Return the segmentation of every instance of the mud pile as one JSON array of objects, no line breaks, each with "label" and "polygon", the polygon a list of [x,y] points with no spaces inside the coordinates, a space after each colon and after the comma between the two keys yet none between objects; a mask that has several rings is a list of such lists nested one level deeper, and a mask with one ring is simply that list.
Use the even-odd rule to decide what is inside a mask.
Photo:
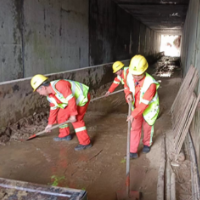
[{"label": "mud pile", "polygon": [[8,126],[5,131],[1,132],[0,135],[0,143],[1,145],[5,145],[5,143],[11,140],[19,141],[19,140],[28,138],[30,136],[44,129],[47,124],[48,117],[49,113],[49,111],[45,112],[37,113],[35,113],[33,115],[26,118],[24,118],[15,123]]}]

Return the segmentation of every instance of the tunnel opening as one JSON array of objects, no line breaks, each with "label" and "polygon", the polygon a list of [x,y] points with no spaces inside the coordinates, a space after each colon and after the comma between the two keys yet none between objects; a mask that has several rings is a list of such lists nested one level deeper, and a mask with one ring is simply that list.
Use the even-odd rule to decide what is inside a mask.
[{"label": "tunnel opening", "polygon": [[181,49],[181,36],[179,35],[163,35],[162,33],[161,38],[161,40],[160,51],[165,53],[163,54],[166,56],[176,57],[180,57]]}]

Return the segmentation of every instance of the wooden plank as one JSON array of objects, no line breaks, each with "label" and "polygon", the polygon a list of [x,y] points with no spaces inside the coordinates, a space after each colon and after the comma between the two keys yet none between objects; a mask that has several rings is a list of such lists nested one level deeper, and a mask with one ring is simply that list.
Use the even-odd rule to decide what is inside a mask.
[{"label": "wooden plank", "polygon": [[199,102],[200,98],[200,94],[199,94],[197,99],[195,103],[192,108],[191,113],[189,117],[188,122],[183,132],[182,133],[178,146],[176,149],[176,153],[177,155],[179,154],[181,149],[186,136],[188,132],[189,128],[194,116],[196,109],[197,106]]},{"label": "wooden plank", "polygon": [[157,200],[164,200],[165,198],[164,192],[165,188],[164,179],[165,181],[165,170],[166,156],[166,152],[165,152],[166,150],[165,143],[166,145],[165,141],[165,137],[163,136],[162,140],[161,151],[161,155],[160,166],[158,174],[157,189]]},{"label": "wooden plank", "polygon": [[[198,82],[199,78],[197,70],[195,70],[194,77],[190,80],[188,79],[184,87],[180,93],[179,94],[179,98],[176,99],[176,103],[173,108],[172,114],[173,130],[176,124],[179,120],[179,119],[182,115],[184,111],[186,106],[187,106],[187,102],[188,102],[190,97],[191,97],[194,90]],[[188,84],[189,82],[189,86]]]},{"label": "wooden plank", "polygon": [[184,113],[187,106],[188,102],[189,101],[192,94],[192,93],[187,92],[185,96],[182,98],[182,102],[179,103],[179,107],[175,110],[175,113],[173,117],[173,124],[174,122],[173,126],[173,130],[178,123],[179,123],[179,121],[182,117],[183,113]]},{"label": "wooden plank", "polygon": [[171,111],[173,114],[174,107],[175,107],[177,103],[177,99],[178,100],[180,96],[187,84],[189,84],[189,83],[191,80],[193,76],[195,69],[192,65],[191,65],[184,79],[183,80],[183,81],[177,95],[176,96],[174,101],[171,107]]},{"label": "wooden plank", "polygon": [[174,116],[173,120],[174,124],[178,123],[179,118],[182,117],[183,113],[184,112],[186,107],[189,100],[193,94],[193,92],[197,84],[199,78],[198,75],[197,71],[196,71],[193,79],[192,80],[191,84],[188,89],[187,87],[185,93],[183,93],[183,96],[180,96],[180,100],[178,104],[177,105]]},{"label": "wooden plank", "polygon": [[187,84],[188,86],[192,78],[195,71],[195,69],[191,64],[191,66],[182,83],[177,95],[176,96],[176,97],[171,107],[171,112],[173,112],[174,108],[175,107],[176,107],[177,102],[182,94]]},{"label": "wooden plank", "polygon": [[188,116],[188,112],[190,111],[192,105],[195,101],[196,99],[194,95],[191,95],[193,96],[189,99],[188,104],[186,108],[184,113],[183,114],[181,119],[177,124],[175,131],[174,129],[175,140],[174,141],[176,147],[177,145],[177,143],[179,139],[181,136],[182,131]]}]

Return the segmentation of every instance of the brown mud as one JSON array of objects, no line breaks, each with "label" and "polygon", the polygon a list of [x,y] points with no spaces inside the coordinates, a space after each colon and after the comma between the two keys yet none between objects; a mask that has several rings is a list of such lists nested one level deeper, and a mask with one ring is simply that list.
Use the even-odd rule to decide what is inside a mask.
[{"label": "brown mud", "polygon": [[[86,125],[94,147],[77,153],[74,148],[78,143],[76,136],[69,142],[54,142],[52,138],[58,135],[58,129],[29,141],[20,142],[20,138],[27,138],[34,133],[43,130],[46,125],[48,112],[36,114],[28,119],[24,119],[9,128],[13,134],[8,133],[6,146],[0,146],[0,177],[30,182],[34,183],[54,185],[79,189],[84,189],[87,191],[89,200],[116,200],[116,192],[124,188],[125,184],[126,170],[126,164],[124,158],[126,154],[127,118],[128,107],[125,101],[123,91],[122,93],[113,95],[96,102],[90,103],[89,109],[85,117]],[[139,158],[135,160],[131,160],[131,190],[136,190],[142,192],[142,199],[147,200],[155,200],[157,195],[157,181],[160,162],[162,136],[171,131],[171,118],[169,111],[179,88],[181,80],[180,75],[180,71],[177,67],[171,77],[155,77],[160,83],[159,96],[161,105],[160,114],[155,126],[155,132],[153,140],[153,145],[149,154],[141,154],[142,146],[142,141],[139,147]],[[191,170],[183,167],[185,171],[179,172],[179,176]],[[105,94],[106,90],[98,91],[98,96]],[[155,74],[156,65],[151,71]]]}]

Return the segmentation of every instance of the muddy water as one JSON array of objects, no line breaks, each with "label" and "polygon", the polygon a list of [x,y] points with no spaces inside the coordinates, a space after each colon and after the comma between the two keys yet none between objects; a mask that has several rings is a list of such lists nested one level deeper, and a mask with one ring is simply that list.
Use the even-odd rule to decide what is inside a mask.
[{"label": "muddy water", "polygon": [[[87,190],[89,200],[116,200],[116,191],[123,190],[125,185],[126,169],[125,157],[126,151],[126,146],[127,124],[126,120],[128,107],[124,99],[124,94],[120,93],[90,104],[89,109],[85,117],[87,128],[93,144],[92,148],[79,152],[74,151],[74,148],[78,143],[76,136],[70,142],[54,142],[52,138],[58,134],[58,130],[26,142],[11,142],[5,146],[0,146],[0,177],[42,184],[56,185],[60,186]],[[160,149],[162,133],[170,127],[170,117],[166,112],[170,107],[179,86],[175,81],[171,86],[168,79],[163,79],[162,88],[160,91],[162,114],[158,120],[155,129],[154,142],[150,154],[141,154],[142,144],[139,148],[139,158],[135,160],[131,160],[131,190],[136,190],[141,192],[144,200],[156,200],[157,178],[160,162]],[[173,96],[168,95],[172,85],[174,90]]]}]

